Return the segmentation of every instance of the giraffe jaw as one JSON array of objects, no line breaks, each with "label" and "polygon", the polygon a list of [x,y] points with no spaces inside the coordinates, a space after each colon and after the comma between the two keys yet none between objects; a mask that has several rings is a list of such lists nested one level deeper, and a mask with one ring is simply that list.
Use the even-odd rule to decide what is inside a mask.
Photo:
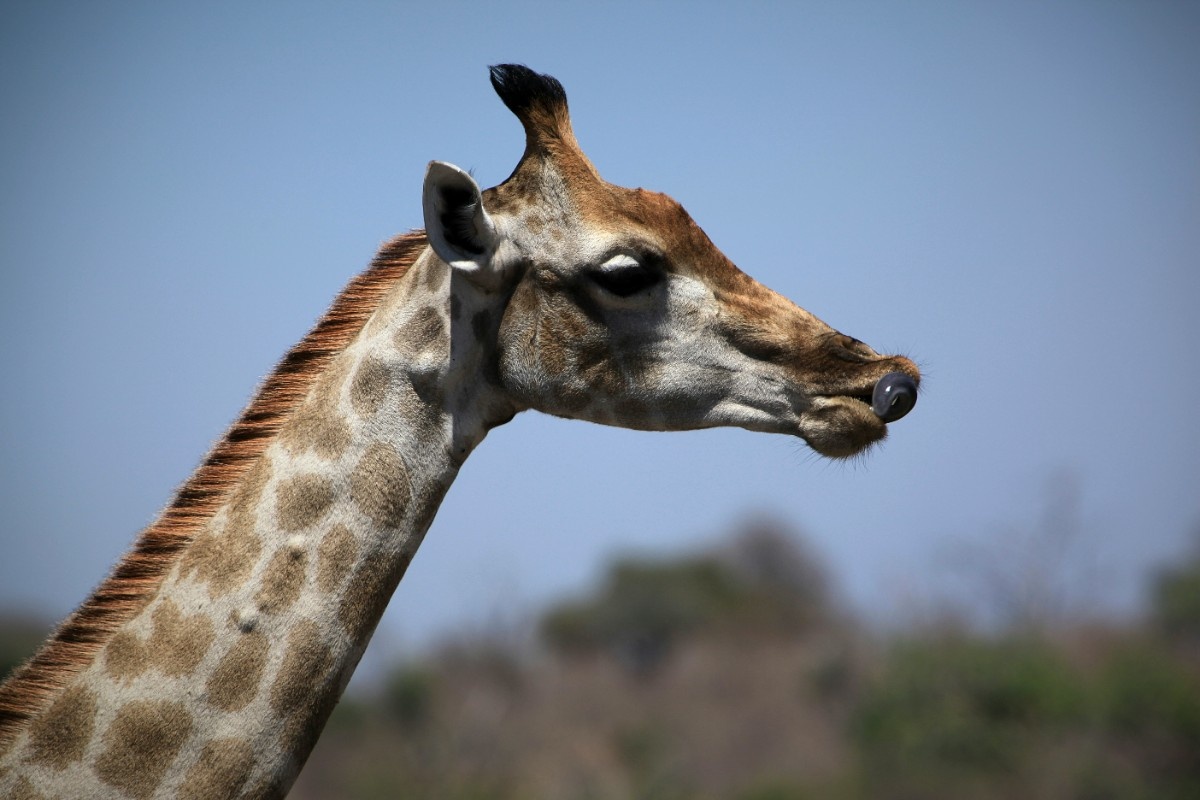
[{"label": "giraffe jaw", "polygon": [[799,415],[798,434],[820,455],[836,459],[847,458],[861,453],[877,442],[885,438],[887,434],[887,425],[872,409],[868,401],[852,395],[816,396],[808,408]]}]

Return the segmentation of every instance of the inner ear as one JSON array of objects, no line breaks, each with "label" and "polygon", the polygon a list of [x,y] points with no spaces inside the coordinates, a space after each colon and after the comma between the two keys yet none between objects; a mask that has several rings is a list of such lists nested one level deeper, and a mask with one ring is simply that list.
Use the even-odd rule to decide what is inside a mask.
[{"label": "inner ear", "polygon": [[423,193],[424,220],[429,241],[438,256],[452,266],[473,271],[485,269],[496,242],[495,227],[483,207],[481,191],[472,177],[462,169],[446,163],[434,161],[430,163],[425,178]]},{"label": "inner ear", "polygon": [[477,256],[482,254],[486,249],[481,241],[475,226],[475,215],[480,206],[479,195],[458,186],[446,185],[439,187],[441,204],[440,222],[444,239],[449,246],[462,252]]}]

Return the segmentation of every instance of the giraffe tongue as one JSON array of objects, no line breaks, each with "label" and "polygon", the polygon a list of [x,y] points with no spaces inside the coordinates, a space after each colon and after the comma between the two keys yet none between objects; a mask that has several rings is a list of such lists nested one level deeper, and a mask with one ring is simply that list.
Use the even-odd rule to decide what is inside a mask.
[{"label": "giraffe tongue", "polygon": [[890,372],[880,379],[874,388],[871,405],[873,412],[886,423],[893,422],[905,416],[915,405],[917,398],[917,384],[910,376],[899,372]]}]

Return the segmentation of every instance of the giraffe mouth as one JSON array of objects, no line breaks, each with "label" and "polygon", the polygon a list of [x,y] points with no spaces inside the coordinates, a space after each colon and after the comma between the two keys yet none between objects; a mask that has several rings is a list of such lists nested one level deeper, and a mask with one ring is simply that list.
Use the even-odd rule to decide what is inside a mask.
[{"label": "giraffe mouth", "polygon": [[862,389],[841,394],[824,395],[827,399],[842,398],[859,402],[869,407],[874,414],[886,424],[899,420],[908,414],[916,404],[918,393],[918,383],[908,374],[901,372],[888,372],[869,389]]},{"label": "giraffe mouth", "polygon": [[870,408],[872,404],[872,397],[871,393],[851,393],[853,394],[841,395],[834,395],[829,397],[840,397],[844,399],[855,401],[864,405]]},{"label": "giraffe mouth", "polygon": [[905,416],[915,405],[917,393],[917,381],[905,373],[893,372],[883,376],[871,388],[817,396],[812,406],[801,415],[799,433],[815,451],[828,457],[843,458],[856,455],[887,436],[887,425]]}]

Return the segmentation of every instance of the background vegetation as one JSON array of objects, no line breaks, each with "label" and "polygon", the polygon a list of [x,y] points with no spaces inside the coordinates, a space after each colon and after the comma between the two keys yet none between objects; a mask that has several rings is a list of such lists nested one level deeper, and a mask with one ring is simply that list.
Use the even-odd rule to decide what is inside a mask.
[{"label": "background vegetation", "polygon": [[[710,550],[661,559],[627,558],[613,563],[597,587],[545,610],[528,629],[497,629],[462,635],[423,656],[392,665],[373,689],[353,692],[342,700],[294,791],[296,798],[596,798],[799,800],[807,798],[1080,798],[1200,798],[1200,551],[1152,577],[1144,618],[1121,624],[1039,617],[1022,605],[999,624],[972,625],[948,606],[927,620],[882,632],[871,630],[840,607],[828,577],[797,536],[772,522],[747,525]],[[43,633],[37,626],[8,623],[0,640],[0,668],[14,665]]]}]

